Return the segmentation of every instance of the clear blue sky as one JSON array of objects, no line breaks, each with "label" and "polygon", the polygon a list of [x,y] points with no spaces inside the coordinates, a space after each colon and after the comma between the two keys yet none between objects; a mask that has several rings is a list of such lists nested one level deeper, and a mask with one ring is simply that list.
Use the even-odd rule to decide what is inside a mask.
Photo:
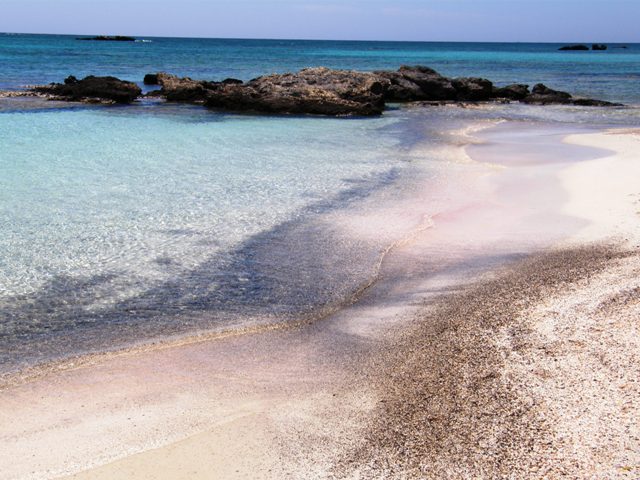
[{"label": "clear blue sky", "polygon": [[119,34],[143,36],[183,36],[206,37],[348,39],[462,41],[639,42],[640,0],[341,0],[34,0],[0,0],[0,32],[15,32],[91,34]]}]

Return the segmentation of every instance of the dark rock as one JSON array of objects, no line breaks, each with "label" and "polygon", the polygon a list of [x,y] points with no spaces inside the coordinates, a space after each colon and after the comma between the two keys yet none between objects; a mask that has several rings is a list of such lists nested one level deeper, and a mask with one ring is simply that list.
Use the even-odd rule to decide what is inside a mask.
[{"label": "dark rock", "polygon": [[554,90],[540,83],[535,85],[532,90],[531,94],[522,99],[524,103],[544,105],[549,104],[570,104],[572,96],[569,93],[560,91]]},{"label": "dark rock", "polygon": [[243,82],[243,81],[238,79],[232,78],[227,78],[222,81],[223,84],[242,84]]},{"label": "dark rock", "polygon": [[385,100],[392,102],[425,101],[453,100],[457,99],[458,94],[451,80],[441,75],[433,69],[422,66],[402,66],[397,72],[383,71],[374,72],[376,75],[389,82],[384,93]]},{"label": "dark rock", "polygon": [[164,96],[161,90],[151,90],[142,95],[142,97],[147,98],[163,98]]},{"label": "dark rock", "polygon": [[156,74],[147,74],[144,76],[143,83],[146,85],[158,85],[158,75]]},{"label": "dark rock", "polygon": [[384,94],[385,101],[394,102],[406,102],[417,101],[425,99],[425,94],[420,87],[412,81],[407,79],[399,72],[375,72],[379,77],[389,82]]},{"label": "dark rock", "polygon": [[522,100],[530,94],[528,85],[520,84],[514,84],[503,87],[494,87],[492,96],[495,98],[503,98],[511,100]]},{"label": "dark rock", "polygon": [[607,50],[607,45],[603,44],[593,44],[592,46],[592,50]]},{"label": "dark rock", "polygon": [[529,95],[522,100],[525,103],[541,105],[555,104],[559,104],[583,106],[599,106],[603,107],[620,106],[623,105],[600,100],[582,98],[580,99],[574,99],[569,93],[551,89],[542,84],[538,84],[533,87],[531,95]]},{"label": "dark rock", "polygon": [[76,40],[89,41],[123,41],[132,42],[136,40],[134,37],[124,36],[97,36],[93,37],[84,37],[76,38]]},{"label": "dark rock", "polygon": [[570,94],[566,92],[554,90],[541,83],[537,83],[532,89],[531,93],[534,95],[554,96],[568,99],[572,98]]},{"label": "dark rock", "polygon": [[577,45],[571,45],[560,47],[559,50],[564,51],[582,51],[589,50],[589,47],[586,45],[579,44]]},{"label": "dark rock", "polygon": [[135,83],[124,81],[114,77],[103,77],[89,76],[79,81],[75,77],[71,76],[66,79],[64,84],[54,83],[49,85],[32,88],[32,92],[43,95],[46,95],[58,100],[73,101],[96,102],[130,103],[136,99],[140,94],[141,90]]},{"label": "dark rock", "polygon": [[610,102],[601,100],[592,99],[584,98],[574,99],[570,102],[574,105],[581,106],[608,107],[620,107],[624,106],[623,104]]},{"label": "dark rock", "polygon": [[218,84],[211,82],[193,80],[188,77],[181,78],[164,72],[159,72],[155,74],[156,84],[161,86],[161,94],[169,101],[183,102],[200,104],[205,102],[211,89],[216,88]]},{"label": "dark rock", "polygon": [[491,81],[481,78],[468,78],[465,77],[461,78],[457,78],[452,81],[453,86],[456,89],[457,99],[463,101],[483,101],[491,99],[493,96],[493,85]]}]

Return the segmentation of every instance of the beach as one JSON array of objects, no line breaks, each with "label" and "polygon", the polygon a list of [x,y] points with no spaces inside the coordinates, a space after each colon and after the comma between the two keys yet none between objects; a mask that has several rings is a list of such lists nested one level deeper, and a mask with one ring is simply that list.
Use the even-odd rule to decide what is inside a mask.
[{"label": "beach", "polygon": [[[507,121],[485,124],[454,149],[454,173],[460,173],[460,183],[444,182],[441,191],[414,189],[411,196],[384,209],[367,209],[359,222],[350,217],[331,216],[333,231],[374,238],[383,224],[399,222],[406,233],[382,251],[377,272],[349,301],[315,318],[130,347],[124,350],[64,360],[7,378],[0,391],[2,449],[0,478],[171,478],[576,478],[635,478],[640,472],[640,433],[637,426],[640,364],[638,337],[639,298],[640,191],[634,181],[640,174],[640,135],[633,129],[601,129]],[[427,218],[419,214],[421,205],[433,198],[450,201],[450,206]],[[461,184],[469,191],[456,196]]]}]

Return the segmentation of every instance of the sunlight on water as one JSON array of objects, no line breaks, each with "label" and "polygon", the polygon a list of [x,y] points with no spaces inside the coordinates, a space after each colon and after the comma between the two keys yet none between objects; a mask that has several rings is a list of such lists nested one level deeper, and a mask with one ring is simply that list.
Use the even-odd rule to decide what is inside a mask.
[{"label": "sunlight on water", "polygon": [[111,273],[127,277],[133,291],[138,283],[163,279],[181,269],[190,269],[219,249],[227,249],[254,234],[278,224],[307,206],[330,197],[353,181],[383,174],[394,167],[392,156],[384,151],[394,145],[389,136],[374,134],[389,120],[365,121],[318,120],[294,118],[224,117],[189,108],[183,109],[168,108],[166,113],[141,116],[134,110],[113,111],[98,109],[0,115],[0,141],[3,145],[0,184],[0,221],[3,234],[0,238],[0,294],[30,293],[58,275]]}]

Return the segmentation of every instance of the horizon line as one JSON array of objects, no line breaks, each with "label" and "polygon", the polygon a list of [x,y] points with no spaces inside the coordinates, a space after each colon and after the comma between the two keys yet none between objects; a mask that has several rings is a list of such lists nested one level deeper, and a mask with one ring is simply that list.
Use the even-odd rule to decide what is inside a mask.
[{"label": "horizon line", "polygon": [[61,33],[39,32],[0,32],[0,35],[37,35],[60,36],[97,36],[101,35],[110,36],[129,36],[137,39],[154,38],[185,39],[228,40],[256,40],[279,41],[332,41],[355,42],[418,43],[514,43],[527,44],[525,43],[547,44],[590,44],[597,43],[620,44],[635,44],[640,42],[624,42],[618,41],[612,42],[608,42],[604,40],[592,41],[579,41],[573,40],[561,41],[557,41],[505,40],[412,40],[391,40],[369,39],[323,38],[297,38],[275,37],[268,38],[262,37],[224,37],[190,36],[134,35],[119,33],[112,34],[100,33]]}]

